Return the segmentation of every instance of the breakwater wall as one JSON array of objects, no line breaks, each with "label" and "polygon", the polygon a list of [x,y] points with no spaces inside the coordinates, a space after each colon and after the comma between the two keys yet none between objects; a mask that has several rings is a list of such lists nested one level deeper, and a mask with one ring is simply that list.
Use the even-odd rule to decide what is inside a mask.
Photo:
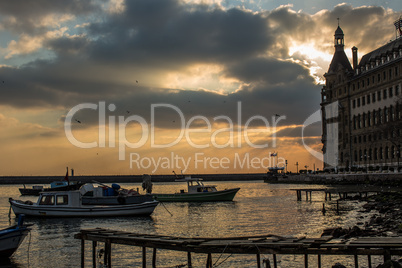
[{"label": "breakwater wall", "polygon": [[372,185],[381,184],[391,185],[398,184],[402,184],[402,173],[361,173],[359,174],[293,174],[286,176],[281,176],[277,177],[269,176],[265,180],[266,182],[271,183],[284,183],[307,184],[339,184],[343,185],[354,184],[374,184]]},{"label": "breakwater wall", "polygon": [[[88,183],[95,181],[103,183],[138,183],[143,181],[143,175],[89,175],[87,176],[74,176],[69,178],[70,181],[79,181]],[[201,178],[206,181],[242,181],[263,180],[267,177],[266,173],[256,173],[252,174],[185,174],[191,176],[194,178]],[[0,176],[0,184],[48,184],[54,181],[60,181],[64,180],[64,176]],[[172,182],[177,178],[173,175],[151,175],[152,182]]]}]

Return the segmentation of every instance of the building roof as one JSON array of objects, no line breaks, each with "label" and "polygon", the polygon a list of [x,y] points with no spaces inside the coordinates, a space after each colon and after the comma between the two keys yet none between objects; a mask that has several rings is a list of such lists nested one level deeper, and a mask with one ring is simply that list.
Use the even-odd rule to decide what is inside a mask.
[{"label": "building roof", "polygon": [[342,29],[338,26],[335,32],[335,35],[343,35],[344,34]]},{"label": "building roof", "polygon": [[336,73],[339,69],[340,68],[346,69],[347,70],[353,72],[353,69],[343,49],[338,51],[335,51],[335,53],[333,57],[327,73],[329,74],[334,73]]},{"label": "building roof", "polygon": [[393,51],[398,51],[401,47],[402,49],[402,38],[399,38],[395,40],[371,52],[363,56],[360,61],[359,66],[364,66],[369,63],[376,60],[377,59],[381,59],[382,56],[385,56]]}]

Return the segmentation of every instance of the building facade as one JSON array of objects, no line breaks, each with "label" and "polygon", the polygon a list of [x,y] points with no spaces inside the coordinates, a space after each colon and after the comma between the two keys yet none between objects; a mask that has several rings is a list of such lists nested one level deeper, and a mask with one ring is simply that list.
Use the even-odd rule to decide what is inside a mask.
[{"label": "building facade", "polygon": [[335,32],[335,52],[328,70],[324,75],[326,82],[321,91],[322,131],[322,137],[324,160],[324,169],[333,169],[339,171],[359,170],[376,171],[400,171],[400,153],[402,137],[402,122],[401,118],[402,96],[402,37],[397,38],[385,45],[364,55],[358,63],[358,48],[352,47],[353,60],[351,65],[344,51],[344,34],[339,25]]}]

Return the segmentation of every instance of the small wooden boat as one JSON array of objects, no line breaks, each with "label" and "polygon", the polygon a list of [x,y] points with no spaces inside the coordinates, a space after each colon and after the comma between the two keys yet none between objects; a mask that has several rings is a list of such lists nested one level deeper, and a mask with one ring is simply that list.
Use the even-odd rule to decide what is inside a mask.
[{"label": "small wooden boat", "polygon": [[182,190],[178,193],[170,194],[153,194],[154,198],[159,201],[164,202],[203,202],[226,201],[232,201],[240,188],[236,188],[221,190],[217,190],[215,185],[204,185],[201,178],[191,178],[191,176],[185,176],[184,179],[178,179],[175,181],[182,182],[186,182],[187,184],[188,191]]},{"label": "small wooden boat", "polygon": [[27,216],[46,217],[106,217],[148,215],[152,214],[159,202],[154,200],[132,204],[102,205],[87,205],[82,203],[82,193],[79,191],[67,191],[63,192],[41,192],[37,202],[15,200],[9,197],[9,201],[12,209],[16,215],[23,214]]},{"label": "small wooden boat", "polygon": [[39,196],[39,193],[43,191],[61,191],[78,190],[85,183],[79,182],[58,181],[55,181],[51,183],[49,188],[44,188],[43,186],[35,185],[31,187],[33,188],[26,188],[24,184],[24,188],[19,188],[21,195],[30,195]]},{"label": "small wooden boat", "polygon": [[27,225],[23,225],[23,215],[20,215],[18,222],[18,224],[4,229],[0,230],[0,259],[4,259],[10,257],[18,248],[22,242],[29,232],[30,230]]}]

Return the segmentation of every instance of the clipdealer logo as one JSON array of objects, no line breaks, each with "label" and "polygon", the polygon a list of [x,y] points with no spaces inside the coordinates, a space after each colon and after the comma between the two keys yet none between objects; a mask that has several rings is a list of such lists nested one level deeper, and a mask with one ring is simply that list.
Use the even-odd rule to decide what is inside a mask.
[{"label": "clipdealer logo", "polygon": [[[287,118],[284,115],[280,116],[276,115],[269,118],[259,115],[255,115],[246,119],[242,119],[242,102],[237,103],[235,120],[226,115],[218,115],[211,119],[199,114],[187,119],[179,107],[165,103],[150,104],[150,118],[149,122],[141,115],[117,116],[112,113],[116,111],[116,105],[112,103],[107,105],[103,100],[98,103],[83,103],[75,106],[67,113],[64,124],[65,134],[70,143],[77,147],[85,149],[94,148],[118,148],[118,159],[122,161],[126,160],[126,149],[137,149],[147,145],[152,149],[170,148],[171,152],[179,142],[185,142],[194,149],[214,148],[218,149],[229,148],[239,148],[246,146],[253,148],[276,148],[276,135],[278,123]],[[232,157],[209,157],[202,153],[183,156],[176,154],[172,157],[149,157],[136,153],[129,153],[130,168],[145,169],[150,169],[154,172],[159,168],[179,168],[185,170],[189,168],[190,159],[194,168],[227,168],[231,167],[248,168],[267,168],[273,165],[270,158],[266,157],[261,158],[251,157],[248,153],[241,155],[235,151]],[[97,111],[98,127],[98,137],[90,142],[84,142],[77,139],[72,128],[74,116],[79,112],[85,112],[85,110]],[[162,143],[156,138],[157,130],[156,125],[158,114],[167,110],[172,113],[176,113],[179,119],[179,132],[170,143]],[[127,140],[126,131],[131,122],[139,126],[139,138],[134,142]],[[267,133],[271,140],[269,145],[268,141],[261,143],[253,143],[251,134],[256,133]],[[197,133],[208,136],[208,140],[198,144],[191,135]],[[227,141],[223,144],[218,142],[218,135],[227,135]],[[223,128],[213,129],[213,123],[225,123]],[[285,163],[285,159],[277,157],[276,164]],[[251,125],[257,121],[261,127],[255,129]],[[202,122],[203,127],[199,128],[199,122]]]}]

